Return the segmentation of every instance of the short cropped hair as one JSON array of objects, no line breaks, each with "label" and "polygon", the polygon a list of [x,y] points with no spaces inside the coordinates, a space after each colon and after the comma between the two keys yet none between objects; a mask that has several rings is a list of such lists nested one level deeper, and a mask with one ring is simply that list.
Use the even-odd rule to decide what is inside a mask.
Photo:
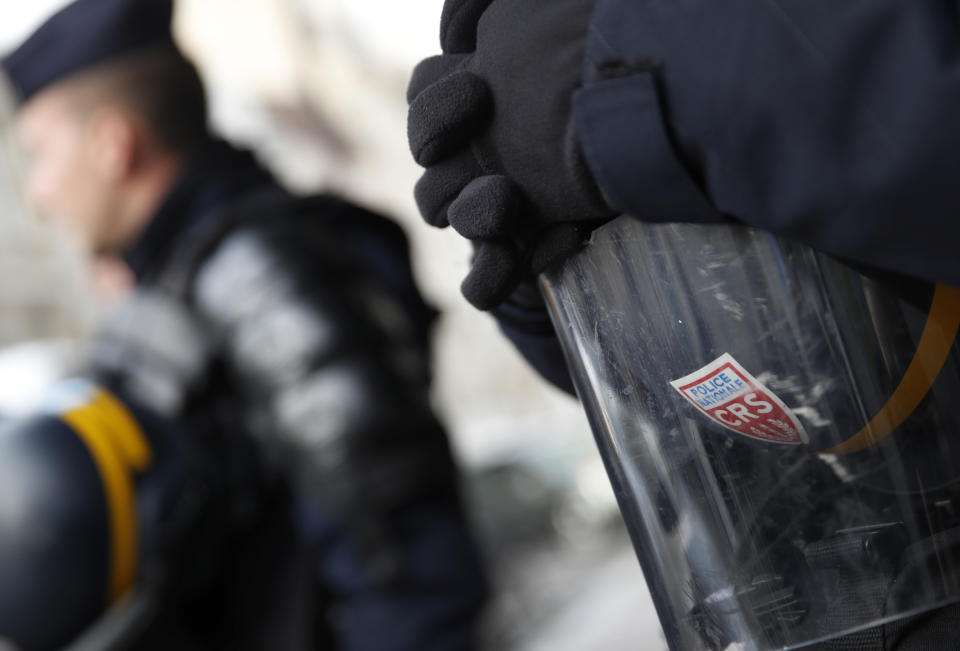
[{"label": "short cropped hair", "polygon": [[180,153],[187,153],[209,140],[208,109],[205,90],[195,66],[174,49],[169,47],[158,47],[121,57],[86,70],[65,81],[77,90],[79,106],[94,108],[106,102],[116,102],[142,119],[153,136],[164,146]]}]

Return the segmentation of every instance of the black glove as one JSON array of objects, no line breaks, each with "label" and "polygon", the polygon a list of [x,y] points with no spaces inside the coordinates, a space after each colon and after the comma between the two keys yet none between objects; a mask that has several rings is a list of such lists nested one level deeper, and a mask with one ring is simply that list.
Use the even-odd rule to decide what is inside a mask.
[{"label": "black glove", "polygon": [[479,309],[491,309],[505,300],[521,280],[539,272],[554,261],[576,249],[590,231],[616,213],[601,196],[580,155],[571,120],[571,94],[580,84],[585,37],[594,0],[446,0],[441,20],[441,44],[444,54],[424,60],[415,70],[407,93],[410,104],[408,135],[414,159],[427,168],[415,190],[418,207],[428,223],[441,227],[451,224],[457,232],[476,243],[473,265],[461,288],[465,297]]}]

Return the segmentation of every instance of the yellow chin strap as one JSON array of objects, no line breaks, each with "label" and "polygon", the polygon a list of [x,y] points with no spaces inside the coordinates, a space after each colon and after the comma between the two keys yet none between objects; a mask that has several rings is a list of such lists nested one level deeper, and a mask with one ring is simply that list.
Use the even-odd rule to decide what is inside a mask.
[{"label": "yellow chin strap", "polygon": [[137,510],[134,475],[148,468],[151,462],[152,452],[147,439],[136,420],[119,400],[99,387],[88,402],[61,414],[61,419],[73,429],[86,446],[96,465],[103,483],[108,510],[110,531],[110,559],[107,600],[108,606],[120,598],[133,586],[137,574],[138,544]]},{"label": "yellow chin strap", "polygon": [[960,329],[960,289],[937,284],[927,320],[915,353],[901,381],[887,402],[867,425],[846,441],[818,454],[845,454],[860,451],[886,438],[909,417],[929,391],[947,359]]}]

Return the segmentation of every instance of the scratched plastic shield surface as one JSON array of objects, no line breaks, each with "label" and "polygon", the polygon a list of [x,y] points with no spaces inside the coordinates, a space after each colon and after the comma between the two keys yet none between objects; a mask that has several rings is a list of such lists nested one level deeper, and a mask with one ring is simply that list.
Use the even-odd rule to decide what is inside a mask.
[{"label": "scratched plastic shield surface", "polygon": [[579,394],[586,409],[669,640],[673,649],[775,649],[801,647],[819,640],[854,634],[862,644],[880,643],[882,629],[874,628],[960,599],[960,357],[955,340],[960,316],[960,291],[856,270],[804,246],[737,226],[654,225],[623,217],[599,229],[582,252],[540,277]]}]

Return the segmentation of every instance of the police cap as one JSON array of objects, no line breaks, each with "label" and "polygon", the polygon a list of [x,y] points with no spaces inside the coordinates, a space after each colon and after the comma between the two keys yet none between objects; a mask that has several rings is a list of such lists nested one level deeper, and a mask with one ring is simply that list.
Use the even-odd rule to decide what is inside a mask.
[{"label": "police cap", "polygon": [[75,0],[52,16],[15,50],[0,62],[11,82],[18,101],[23,103],[48,86],[96,65],[150,48],[169,46],[175,48],[171,32],[172,0]]}]

